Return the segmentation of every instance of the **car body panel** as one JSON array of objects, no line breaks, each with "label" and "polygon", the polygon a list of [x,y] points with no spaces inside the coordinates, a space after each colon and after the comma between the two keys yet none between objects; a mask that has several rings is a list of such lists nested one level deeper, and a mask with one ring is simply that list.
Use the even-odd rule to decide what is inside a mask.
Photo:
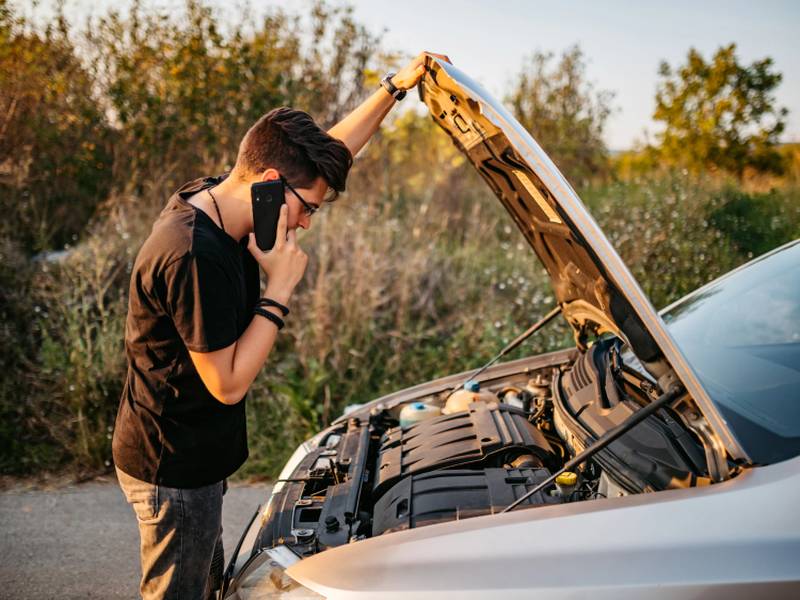
[{"label": "car body panel", "polygon": [[758,593],[771,598],[796,597],[800,594],[800,519],[796,509],[800,502],[800,457],[772,465],[748,470],[732,480],[711,486],[558,505],[467,519],[388,534],[331,549],[296,563],[286,572],[302,584],[327,597],[339,599],[484,598],[576,598],[672,598],[676,597],[749,598]]},{"label": "car body panel", "polygon": [[702,412],[730,455],[735,459],[746,460],[747,456],[667,330],[664,323],[630,272],[570,185],[552,161],[531,136],[508,112],[476,83],[448,62],[429,56],[426,60],[426,75],[420,83],[420,96],[436,122],[449,134],[456,145],[467,157],[504,206],[545,267],[552,281],[554,292],[566,319],[573,328],[578,346],[585,346],[588,335],[609,332],[622,337],[656,378],[673,373],[679,378]]}]

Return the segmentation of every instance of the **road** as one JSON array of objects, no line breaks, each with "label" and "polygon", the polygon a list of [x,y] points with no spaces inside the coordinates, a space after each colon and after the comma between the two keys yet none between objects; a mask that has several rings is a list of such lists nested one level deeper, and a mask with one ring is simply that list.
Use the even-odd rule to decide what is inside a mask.
[{"label": "road", "polygon": [[[113,477],[106,480],[62,487],[52,490],[11,490],[0,492],[0,598],[19,599],[137,598],[140,573],[138,558],[138,534],[135,517]],[[266,500],[270,487],[264,484],[257,485],[231,484],[224,498],[223,514],[224,546],[227,560],[244,528],[258,505]]]}]

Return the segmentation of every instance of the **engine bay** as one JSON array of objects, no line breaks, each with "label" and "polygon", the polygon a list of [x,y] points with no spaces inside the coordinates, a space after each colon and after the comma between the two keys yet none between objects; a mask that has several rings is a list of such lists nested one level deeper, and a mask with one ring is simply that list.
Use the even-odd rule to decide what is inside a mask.
[{"label": "engine bay", "polygon": [[[654,383],[623,363],[616,339],[595,344],[585,352],[541,366],[467,382],[463,390],[443,389],[394,402],[373,403],[342,418],[316,437],[313,446],[280,478],[266,507],[253,551],[284,544],[301,557],[365,538],[455,520],[498,513],[556,473],[571,458],[654,397]],[[670,408],[660,409],[575,470],[559,476],[553,484],[523,500],[522,509],[710,483],[702,440],[684,413],[691,414],[691,399],[681,398]]]}]

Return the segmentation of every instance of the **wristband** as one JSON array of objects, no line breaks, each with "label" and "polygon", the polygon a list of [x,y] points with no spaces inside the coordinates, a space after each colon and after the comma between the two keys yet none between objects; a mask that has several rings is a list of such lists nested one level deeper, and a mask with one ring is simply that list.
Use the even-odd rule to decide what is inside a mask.
[{"label": "wristband", "polygon": [[282,304],[270,298],[262,297],[256,302],[256,307],[268,306],[278,308],[281,312],[284,317],[290,313],[289,308]]},{"label": "wristband", "polygon": [[401,101],[406,95],[406,90],[402,90],[396,87],[392,81],[392,78],[397,74],[391,72],[386,74],[380,82],[381,86],[397,101]]},{"label": "wristband", "polygon": [[262,316],[273,322],[277,327],[279,331],[284,327],[285,323],[282,319],[273,313],[257,306],[254,310],[255,314]]}]

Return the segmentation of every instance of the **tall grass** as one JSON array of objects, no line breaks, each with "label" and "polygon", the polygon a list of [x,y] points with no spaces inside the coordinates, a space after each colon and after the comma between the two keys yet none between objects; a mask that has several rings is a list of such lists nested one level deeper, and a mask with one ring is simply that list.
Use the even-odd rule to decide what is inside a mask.
[{"label": "tall grass", "polygon": [[[367,401],[384,393],[440,375],[481,364],[553,305],[553,296],[541,266],[501,206],[468,165],[453,161],[431,191],[393,190],[390,177],[377,187],[370,154],[359,161],[351,190],[335,204],[324,207],[300,241],[311,257],[305,278],[292,300],[292,315],[271,356],[248,396],[248,418],[251,458],[241,472],[245,475],[274,476],[293,446],[337,416],[347,404]],[[24,371],[4,374],[4,412],[23,397],[26,444],[14,444],[11,431],[4,452],[6,473],[71,466],[78,473],[99,472],[110,465],[109,442],[125,369],[122,341],[131,263],[158,210],[156,203],[138,202],[135,197],[117,197],[86,239],[60,260],[39,261],[27,292],[32,307],[29,315],[41,339],[36,356]],[[616,184],[583,193],[594,215],[658,308],[764,250],[800,234],[800,191],[793,187],[763,195],[748,195],[734,189],[677,175],[670,179]],[[567,328],[559,324],[519,349],[515,357],[569,345]]]},{"label": "tall grass", "polygon": [[[10,216],[0,228],[0,472],[20,474],[68,468],[81,477],[109,469],[114,418],[126,373],[123,343],[129,278],[134,258],[163,204],[183,179],[220,172],[229,163],[242,130],[267,108],[283,103],[305,108],[331,125],[360,99],[388,57],[376,54],[377,40],[352,20],[350,10],[313,3],[308,21],[323,45],[303,46],[300,18],[276,11],[255,26],[240,20],[227,37],[219,31],[215,13],[199,0],[189,0],[183,15],[149,12],[137,1],[127,18],[112,10],[79,36],[91,48],[88,59],[78,54],[75,31],[60,17],[42,31],[14,15],[6,0],[0,0],[0,75],[0,104],[8,109],[0,133],[0,202]],[[264,476],[275,474],[294,445],[337,416],[344,407],[440,375],[481,364],[553,306],[554,298],[544,271],[496,199],[448,139],[430,120],[409,111],[382,129],[357,160],[345,197],[321,210],[300,243],[311,256],[305,279],[296,291],[286,329],[248,396],[251,458],[241,473]],[[584,189],[587,205],[657,307],[662,306],[751,257],[800,235],[800,191],[795,168],[785,181],[760,180],[756,187],[671,173]],[[511,357],[558,348],[571,343],[566,325],[558,322],[522,347]],[[71,180],[58,199],[48,196],[46,182]],[[64,94],[48,87],[49,68],[57,69]],[[40,253],[57,239],[61,253]],[[70,135],[61,135],[50,125],[60,122]]]}]

